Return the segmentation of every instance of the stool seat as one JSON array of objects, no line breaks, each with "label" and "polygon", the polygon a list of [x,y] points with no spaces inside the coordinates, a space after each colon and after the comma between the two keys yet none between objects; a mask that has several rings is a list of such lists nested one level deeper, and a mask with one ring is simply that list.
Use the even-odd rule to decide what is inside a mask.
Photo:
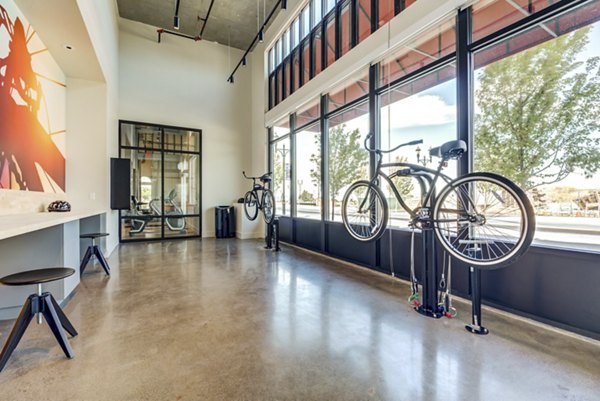
[{"label": "stool seat", "polygon": [[0,283],[9,286],[19,286],[46,283],[62,279],[70,276],[75,273],[75,269],[69,268],[56,267],[54,268],[48,268],[26,271],[13,274],[0,278]]},{"label": "stool seat", "polygon": [[107,233],[88,233],[86,234],[81,234],[80,237],[82,239],[94,239],[96,238],[109,236],[109,234]]}]

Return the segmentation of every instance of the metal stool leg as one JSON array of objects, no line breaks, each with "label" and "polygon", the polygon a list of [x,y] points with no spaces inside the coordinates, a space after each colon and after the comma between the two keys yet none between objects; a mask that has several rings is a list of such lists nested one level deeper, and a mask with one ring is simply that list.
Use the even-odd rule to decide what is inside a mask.
[{"label": "metal stool leg", "polygon": [[8,338],[0,355],[0,371],[2,371],[11,355],[21,339],[26,329],[29,325],[34,316],[34,315],[38,308],[39,298],[37,295],[30,295],[27,299],[16,321]]},{"label": "metal stool leg", "polygon": [[80,275],[83,275],[84,272],[86,267],[90,260],[93,254],[93,249],[91,246],[87,248],[85,255],[81,263],[80,268]]},{"label": "metal stool leg", "polygon": [[54,307],[61,324],[64,329],[73,337],[77,336],[79,334],[78,333],[64,313],[55,299],[50,293],[48,293],[51,301]]},{"label": "metal stool leg", "polygon": [[107,275],[110,275],[110,268],[104,256],[101,251],[97,245],[94,245],[94,249],[93,252],[102,266]]},{"label": "metal stool leg", "polygon": [[72,358],[75,356],[62,327],[62,324],[58,316],[56,309],[51,301],[51,297],[49,293],[45,293],[43,297],[43,312],[47,322],[60,346],[65,354],[68,358]]}]

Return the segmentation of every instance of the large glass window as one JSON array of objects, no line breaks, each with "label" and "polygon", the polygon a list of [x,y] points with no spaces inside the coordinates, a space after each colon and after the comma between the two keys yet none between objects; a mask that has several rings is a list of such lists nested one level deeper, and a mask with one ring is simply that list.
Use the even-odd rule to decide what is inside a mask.
[{"label": "large glass window", "polygon": [[363,146],[364,141],[369,132],[369,109],[368,102],[364,102],[329,118],[328,146],[329,214],[326,219],[334,221],[341,221],[341,200],[349,185],[357,180],[369,178],[369,154]]},{"label": "large glass window", "polygon": [[130,159],[131,175],[130,187],[131,195],[131,205],[129,210],[120,212],[120,237],[122,241],[153,239],[171,237],[188,237],[200,235],[201,191],[200,185],[201,169],[201,131],[156,125],[121,121],[120,126],[120,158]]},{"label": "large glass window", "polygon": [[383,60],[380,64],[380,85],[386,85],[410,73],[418,70],[432,63],[445,56],[452,54],[456,48],[455,17],[445,21],[434,28],[421,35],[413,41],[403,46],[390,57]]},{"label": "large glass window", "polygon": [[395,13],[395,0],[378,0],[378,18],[379,16],[378,26],[380,27],[382,26],[394,17]]},{"label": "large glass window", "polygon": [[335,23],[335,19],[333,15],[327,20],[326,31],[326,41],[325,39],[326,47],[326,66],[332,65],[335,61],[335,46],[336,40]]},{"label": "large glass window", "polygon": [[358,0],[357,4],[358,22],[358,42],[361,42],[368,37],[371,33],[371,0]]},{"label": "large glass window", "polygon": [[306,84],[310,79],[310,65],[311,61],[310,42],[307,38],[302,45],[302,70],[303,84]]},{"label": "large glass window", "polygon": [[293,91],[297,90],[300,86],[300,63],[299,56],[300,58],[300,53],[298,48],[296,48],[292,53],[292,61],[293,85],[291,89]]},{"label": "large glass window", "polygon": [[483,0],[476,3],[472,8],[473,40],[477,40],[486,36],[522,19],[527,17],[533,13],[541,10],[556,2],[558,0]]},{"label": "large glass window", "polygon": [[322,70],[322,48],[323,44],[322,31],[321,26],[317,27],[314,32],[313,43],[313,48],[314,72],[314,76],[318,75]]},{"label": "large glass window", "polygon": [[307,5],[303,10],[301,15],[302,19],[302,33],[301,35],[302,39],[308,36],[310,32],[310,7]]},{"label": "large glass window", "polygon": [[296,189],[297,197],[296,216],[302,218],[321,219],[321,184],[322,180],[321,171],[321,134],[319,126],[319,121],[307,127],[301,129],[296,134]]},{"label": "large glass window", "polygon": [[346,54],[350,50],[351,46],[351,5],[349,0],[346,0],[342,6],[340,14],[340,31],[339,35],[340,39],[340,57]]},{"label": "large glass window", "polygon": [[273,160],[273,188],[276,204],[276,211],[277,215],[287,216],[291,216],[290,193],[290,181],[291,177],[290,172],[291,167],[290,142],[289,135],[271,144],[271,153]]},{"label": "large glass window", "polygon": [[[404,147],[392,153],[384,155],[384,163],[406,162],[420,164],[429,167],[437,167],[439,159],[431,158],[429,154],[430,148],[439,146],[446,142],[457,138],[456,127],[456,85],[454,67],[448,66],[416,80],[394,88],[381,95],[380,101],[381,137],[381,149],[390,149],[402,143],[420,139],[424,141],[422,145]],[[416,180],[409,178],[397,178],[395,184],[403,198],[410,206],[416,207],[420,200],[420,186]],[[390,210],[389,218],[391,225],[406,228],[408,216],[396,200],[387,184],[381,186],[387,199]],[[456,161],[450,161],[443,172],[451,177],[456,177],[457,171]],[[388,173],[394,172],[393,167]]]},{"label": "large glass window", "polygon": [[585,22],[600,20],[600,2],[593,2],[546,22],[475,54],[475,116],[474,121],[475,169],[479,171],[493,171],[509,178],[526,191],[536,210],[536,241],[541,244],[600,250],[599,220],[600,188],[600,34],[600,21],[589,25]]},{"label": "large glass window", "polygon": [[290,134],[289,117],[285,117],[278,122],[273,126],[271,131],[272,133],[272,139],[276,139],[284,136]]},{"label": "large glass window", "polygon": [[350,79],[331,91],[328,95],[328,112],[332,112],[341,107],[364,96],[368,95],[369,91],[369,72],[366,70],[359,73],[355,79]]},{"label": "large glass window", "polygon": [[322,17],[322,0],[311,0],[311,6],[313,13],[313,18],[311,26],[313,28],[321,21]]}]

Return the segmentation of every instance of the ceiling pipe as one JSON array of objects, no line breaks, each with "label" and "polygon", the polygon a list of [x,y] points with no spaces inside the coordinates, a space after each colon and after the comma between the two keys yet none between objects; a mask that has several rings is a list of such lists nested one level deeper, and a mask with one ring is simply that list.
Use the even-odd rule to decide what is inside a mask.
[{"label": "ceiling pipe", "polygon": [[228,82],[233,83],[234,81],[234,76],[236,72],[246,59],[250,51],[257,42],[262,42],[264,39],[264,32],[268,23],[275,13],[279,7],[285,3],[287,7],[287,0],[278,0],[268,16],[264,21],[258,32],[252,41],[242,57],[232,72],[227,80]]},{"label": "ceiling pipe", "polygon": [[202,37],[198,36],[193,36],[181,33],[181,32],[172,31],[161,28],[159,28],[158,30],[157,28],[158,38],[158,43],[161,43],[161,40],[162,34],[168,34],[193,40],[196,41],[200,41]]}]

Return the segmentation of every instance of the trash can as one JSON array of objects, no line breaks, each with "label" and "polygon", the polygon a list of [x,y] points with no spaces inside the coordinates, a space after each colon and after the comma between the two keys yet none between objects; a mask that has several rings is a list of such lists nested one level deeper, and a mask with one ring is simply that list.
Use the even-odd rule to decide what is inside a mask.
[{"label": "trash can", "polygon": [[235,215],[233,206],[216,206],[215,209],[215,234],[216,238],[226,238],[235,237]]}]

